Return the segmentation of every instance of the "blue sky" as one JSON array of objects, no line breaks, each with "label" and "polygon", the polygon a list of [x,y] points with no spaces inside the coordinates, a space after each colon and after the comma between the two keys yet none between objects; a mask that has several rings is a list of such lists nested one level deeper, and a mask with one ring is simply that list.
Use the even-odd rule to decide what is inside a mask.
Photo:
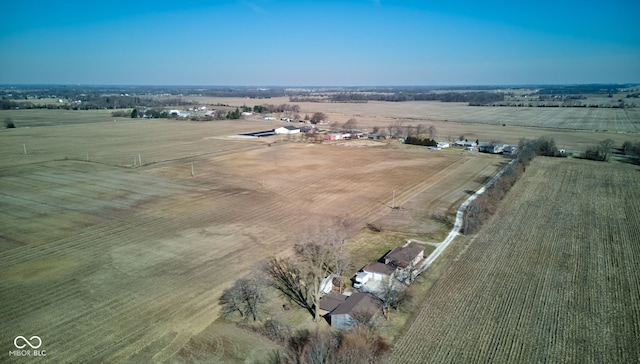
[{"label": "blue sky", "polygon": [[233,1],[124,1],[118,0],[91,2],[31,0],[27,2],[2,1],[0,29],[0,84],[203,85],[283,86],[464,85],[560,84],[567,83],[640,83],[640,4],[637,0],[585,1],[402,1],[380,0],[323,1],[249,0]]}]

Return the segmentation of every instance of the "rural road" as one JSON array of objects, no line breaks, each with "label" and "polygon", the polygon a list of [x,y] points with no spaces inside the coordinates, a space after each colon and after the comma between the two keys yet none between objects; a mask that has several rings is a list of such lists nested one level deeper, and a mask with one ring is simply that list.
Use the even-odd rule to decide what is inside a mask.
[{"label": "rural road", "polygon": [[[495,181],[503,175],[507,169],[517,161],[513,159],[498,172],[481,188],[463,202],[456,212],[456,219],[453,228],[442,242],[438,244],[436,248],[417,268],[415,272],[416,276],[420,274],[426,270],[442,253],[455,238],[459,234],[462,227],[464,213],[469,205],[473,201],[495,183]],[[413,239],[408,239],[408,242],[414,241],[419,242]]]}]

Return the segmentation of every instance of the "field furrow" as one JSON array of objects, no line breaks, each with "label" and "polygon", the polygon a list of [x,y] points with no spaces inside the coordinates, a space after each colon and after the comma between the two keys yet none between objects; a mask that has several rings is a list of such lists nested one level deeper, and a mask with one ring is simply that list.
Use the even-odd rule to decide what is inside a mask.
[{"label": "field furrow", "polygon": [[635,268],[640,259],[636,234],[640,213],[637,203],[640,190],[631,188],[636,171],[632,166],[593,163],[573,160],[537,159],[503,202],[499,211],[487,224],[456,262],[448,262],[446,271],[428,292],[421,310],[394,346],[391,362],[403,363],[417,360],[428,362],[621,362],[636,361],[640,356],[638,321],[638,281],[640,274]]}]

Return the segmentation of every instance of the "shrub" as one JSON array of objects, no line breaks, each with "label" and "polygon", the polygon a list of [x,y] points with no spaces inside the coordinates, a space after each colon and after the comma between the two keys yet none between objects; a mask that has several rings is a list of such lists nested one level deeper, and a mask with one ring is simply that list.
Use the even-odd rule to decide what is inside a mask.
[{"label": "shrub", "polygon": [[15,124],[13,123],[12,119],[8,118],[6,118],[5,121],[5,127],[8,128],[16,128]]}]

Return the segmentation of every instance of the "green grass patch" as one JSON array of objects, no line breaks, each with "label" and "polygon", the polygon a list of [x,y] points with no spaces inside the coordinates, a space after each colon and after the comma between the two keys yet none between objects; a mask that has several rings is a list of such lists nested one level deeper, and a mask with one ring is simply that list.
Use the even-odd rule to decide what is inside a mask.
[{"label": "green grass patch", "polygon": [[[431,234],[419,234],[402,232],[385,230],[381,232],[376,232],[364,227],[355,237],[346,241],[345,246],[351,257],[355,270],[359,269],[370,262],[378,260],[389,251],[397,246],[401,246],[405,244],[407,239],[415,239],[423,241],[433,241],[428,239]],[[435,248],[429,245],[424,245],[425,251],[425,256],[428,256]]]}]

